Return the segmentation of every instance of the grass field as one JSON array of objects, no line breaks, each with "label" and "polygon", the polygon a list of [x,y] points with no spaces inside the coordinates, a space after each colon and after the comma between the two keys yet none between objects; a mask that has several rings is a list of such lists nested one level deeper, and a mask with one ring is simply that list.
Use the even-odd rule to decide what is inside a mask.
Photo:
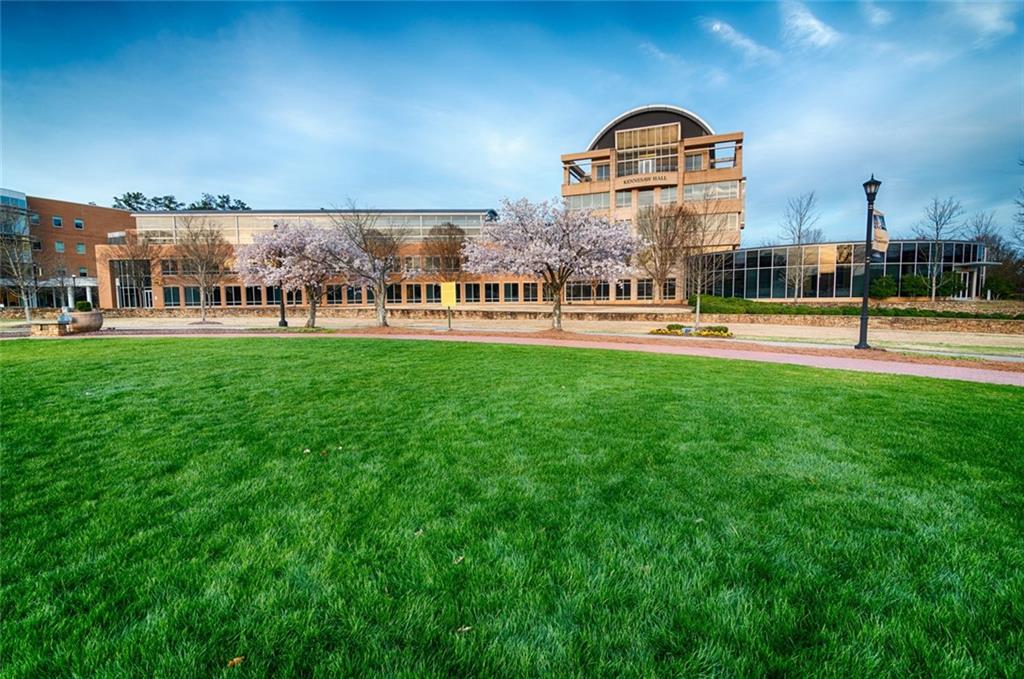
[{"label": "grass field", "polygon": [[0,482],[0,674],[7,677],[74,676],[530,676],[637,675],[1022,676],[1024,668],[1024,389],[705,359],[588,350],[316,338],[254,339],[11,341],[0,343],[3,455]]}]

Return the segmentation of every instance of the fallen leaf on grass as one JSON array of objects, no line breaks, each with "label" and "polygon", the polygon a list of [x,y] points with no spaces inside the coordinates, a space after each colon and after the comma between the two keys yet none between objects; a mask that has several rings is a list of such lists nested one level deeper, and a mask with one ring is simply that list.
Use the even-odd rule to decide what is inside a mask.
[{"label": "fallen leaf on grass", "polygon": [[463,634],[468,632],[472,630],[472,626],[461,626],[454,631],[459,634]]},{"label": "fallen leaf on grass", "polygon": [[245,656],[238,656],[228,661],[227,666],[228,668],[232,668],[240,665],[245,661]]},{"label": "fallen leaf on grass", "polygon": [[423,535],[424,531],[422,528],[415,531],[414,536],[416,537],[420,537]]},{"label": "fallen leaf on grass", "polygon": [[452,564],[456,565],[460,564],[464,559],[464,555],[460,555],[460,556],[455,557]]}]

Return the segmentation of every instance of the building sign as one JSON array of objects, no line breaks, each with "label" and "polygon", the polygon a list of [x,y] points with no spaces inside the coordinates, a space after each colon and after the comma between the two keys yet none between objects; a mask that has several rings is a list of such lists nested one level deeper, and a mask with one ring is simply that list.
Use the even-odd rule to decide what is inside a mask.
[{"label": "building sign", "polygon": [[625,179],[620,180],[619,184],[623,186],[634,185],[659,184],[676,184],[675,179],[670,179],[669,175],[665,174],[658,174],[654,175],[641,175],[629,177]]},{"label": "building sign", "polygon": [[886,226],[884,213],[873,209],[873,238],[872,251],[884,254],[887,250],[889,242],[889,235]]},{"label": "building sign", "polygon": [[452,282],[443,282],[440,284],[441,298],[442,307],[451,308],[456,305],[456,283]]}]

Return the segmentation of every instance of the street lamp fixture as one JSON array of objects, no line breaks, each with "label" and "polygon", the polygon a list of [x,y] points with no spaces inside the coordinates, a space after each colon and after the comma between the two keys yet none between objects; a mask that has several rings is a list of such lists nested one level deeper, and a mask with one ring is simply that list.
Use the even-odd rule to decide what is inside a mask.
[{"label": "street lamp fixture", "polygon": [[865,246],[865,255],[860,326],[859,342],[855,345],[855,349],[870,349],[867,339],[868,327],[869,288],[870,284],[873,229],[873,216],[875,199],[881,184],[872,174],[870,179],[863,184],[865,194],[867,202],[867,212]]},{"label": "street lamp fixture", "polygon": [[[279,327],[288,327],[288,323],[286,319],[286,311],[283,287],[279,286],[278,285],[280,318],[278,324]],[[275,223],[272,228],[277,230],[279,225]]]}]

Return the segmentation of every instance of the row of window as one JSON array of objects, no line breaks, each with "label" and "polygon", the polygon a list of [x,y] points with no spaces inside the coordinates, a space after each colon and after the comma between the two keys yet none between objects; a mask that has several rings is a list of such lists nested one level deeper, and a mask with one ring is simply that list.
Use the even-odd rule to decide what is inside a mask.
[{"label": "row of window", "polygon": [[[66,250],[65,243],[61,240],[56,240],[54,243],[54,250],[58,253],[64,253]],[[79,255],[86,255],[86,245],[80,242],[75,244],[75,253]],[[32,243],[32,248],[37,251],[42,249],[42,242],[34,239]]]},{"label": "row of window", "polygon": [[[51,217],[52,226],[56,228],[63,228],[63,217],[55,215]],[[79,230],[83,230],[85,226],[84,220],[80,218],[76,218],[73,220],[74,228]],[[30,223],[33,225],[39,225],[40,221],[40,215],[34,212],[30,214]]]},{"label": "row of window", "polygon": [[[537,282],[473,283],[456,285],[456,300],[461,303],[464,297],[466,303],[507,303],[552,301],[552,294]],[[229,285],[223,287],[223,305],[231,306],[249,306],[266,304],[275,305],[281,302],[281,288],[273,287]],[[386,297],[388,303],[416,304],[420,303],[437,304],[441,302],[441,284],[423,284],[392,284],[388,286]],[[610,284],[606,281],[572,282],[567,284],[565,295],[567,302],[610,300]],[[329,305],[373,303],[373,290],[343,285],[328,285],[325,291],[324,301]],[[200,306],[200,288],[196,286],[163,286],[164,306],[172,307],[187,306]],[[637,300],[653,300],[654,283],[652,279],[638,279],[636,283]],[[615,299],[632,299],[633,281],[629,279],[615,281]],[[677,293],[677,279],[669,279],[663,284],[662,299],[675,300]],[[303,304],[304,291],[294,290],[285,295],[285,304]],[[207,303],[214,306],[222,305],[221,287],[210,290]],[[127,281],[120,287],[127,289]]]},{"label": "row of window", "polygon": [[[684,185],[684,201],[690,201],[737,199],[740,195],[739,181],[715,182]],[[609,207],[609,193],[603,192],[566,197],[569,209],[603,209]],[[652,206],[655,202],[655,188],[636,190],[638,208]],[[658,203],[669,204],[677,202],[678,192],[676,185],[659,188]],[[617,208],[630,208],[633,204],[633,190],[618,190],[615,195]]]}]

